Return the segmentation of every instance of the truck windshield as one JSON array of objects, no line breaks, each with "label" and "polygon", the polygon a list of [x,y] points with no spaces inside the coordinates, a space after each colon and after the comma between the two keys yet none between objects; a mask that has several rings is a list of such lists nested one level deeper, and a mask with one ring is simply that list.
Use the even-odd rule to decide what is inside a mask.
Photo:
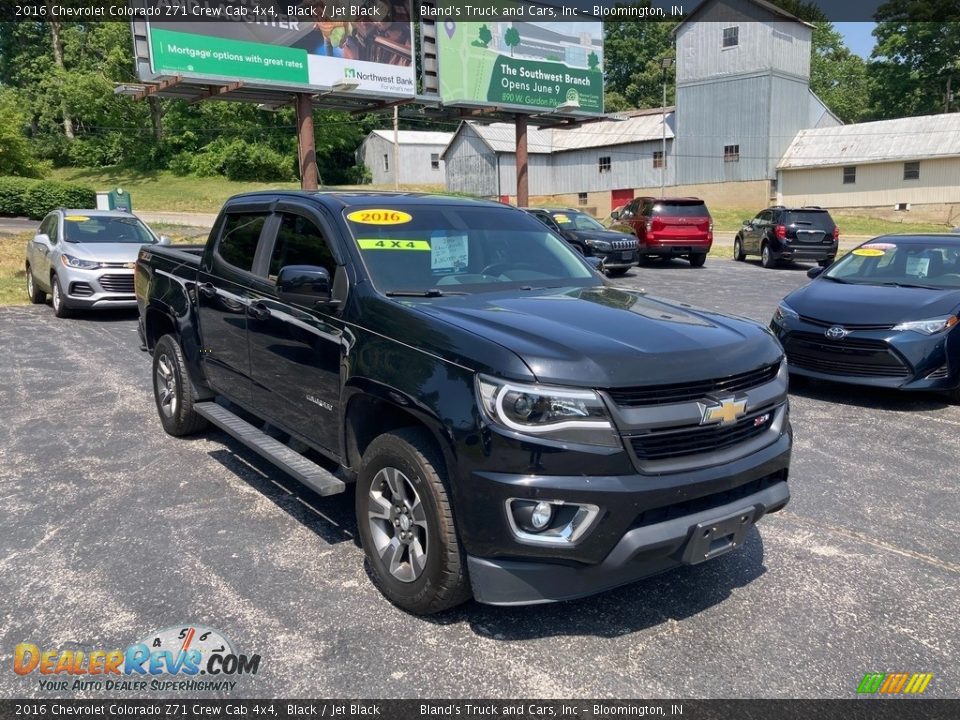
[{"label": "truck windshield", "polygon": [[149,244],[157,242],[156,238],[139,219],[133,217],[64,215],[64,238],[67,242],[82,243],[118,243]]},{"label": "truck windshield", "polygon": [[582,287],[602,284],[601,280],[569,246],[526,213],[507,208],[429,205],[409,205],[404,210],[388,205],[368,208],[346,208],[344,216],[375,285],[384,293],[405,293],[455,294],[496,291],[522,287]]}]

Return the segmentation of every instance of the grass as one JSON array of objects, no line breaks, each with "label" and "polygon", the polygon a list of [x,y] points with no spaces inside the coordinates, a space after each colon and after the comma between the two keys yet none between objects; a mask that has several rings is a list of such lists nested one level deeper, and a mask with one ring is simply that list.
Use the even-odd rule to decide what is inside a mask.
[{"label": "grass", "polygon": [[[61,181],[84,183],[92,186],[97,190],[108,190],[119,186],[132,195],[134,211],[201,213],[217,213],[227,198],[238,193],[274,189],[298,189],[300,184],[293,182],[274,182],[270,183],[230,181],[222,177],[205,177],[179,176],[167,171],[143,171],[103,169],[60,168],[52,171],[49,178]],[[441,185],[417,186],[402,186],[401,189],[440,192],[444,189]],[[341,186],[337,189],[356,189],[393,190],[392,186],[365,185],[361,186]]]},{"label": "grass", "polygon": [[[947,225],[921,222],[913,223],[899,222],[858,215],[849,215],[833,212],[831,214],[841,231],[841,238],[848,235],[875,236],[890,233],[917,232],[943,232],[950,229]],[[735,232],[741,228],[743,219],[756,217],[757,210],[744,209],[710,208],[715,225],[715,229],[720,232]]]},{"label": "grass", "polygon": [[29,303],[26,292],[26,280],[24,266],[27,241],[32,237],[32,233],[23,233],[11,236],[0,236],[0,306],[19,305],[25,305]]}]

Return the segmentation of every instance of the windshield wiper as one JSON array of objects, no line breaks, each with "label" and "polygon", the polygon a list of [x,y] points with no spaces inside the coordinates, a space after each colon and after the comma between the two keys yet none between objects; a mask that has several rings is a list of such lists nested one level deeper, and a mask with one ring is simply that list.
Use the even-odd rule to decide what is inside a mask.
[{"label": "windshield wiper", "polygon": [[823,278],[837,283],[844,284],[856,284],[858,283],[853,283],[847,280],[842,279],[826,275],[822,275]]},{"label": "windshield wiper", "polygon": [[388,297],[441,297],[449,295],[468,295],[469,293],[458,291],[442,291],[436,288],[424,290],[399,290],[391,291],[384,293]]},{"label": "windshield wiper", "polygon": [[884,282],[879,285],[896,287],[911,288],[928,289],[932,290],[941,289],[935,287],[926,285],[905,283],[895,282]]}]

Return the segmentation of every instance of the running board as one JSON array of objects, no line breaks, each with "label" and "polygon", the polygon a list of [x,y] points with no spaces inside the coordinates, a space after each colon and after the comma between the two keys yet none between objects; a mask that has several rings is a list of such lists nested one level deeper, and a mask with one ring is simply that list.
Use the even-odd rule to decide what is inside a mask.
[{"label": "running board", "polygon": [[332,473],[275,439],[256,428],[222,406],[214,402],[196,403],[193,408],[197,413],[322,496],[337,494],[345,491],[346,485]]}]

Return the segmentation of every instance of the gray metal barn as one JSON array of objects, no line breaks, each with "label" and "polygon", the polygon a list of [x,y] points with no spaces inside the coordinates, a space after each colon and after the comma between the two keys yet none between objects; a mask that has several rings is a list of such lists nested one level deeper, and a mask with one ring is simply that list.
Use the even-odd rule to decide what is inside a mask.
[{"label": "gray metal barn", "polygon": [[[453,133],[399,130],[399,182],[404,185],[442,185],[445,180],[442,156],[444,149],[453,137]],[[370,170],[373,184],[393,185],[394,181],[394,135],[392,130],[374,130],[364,140],[357,152],[357,160]]]}]

